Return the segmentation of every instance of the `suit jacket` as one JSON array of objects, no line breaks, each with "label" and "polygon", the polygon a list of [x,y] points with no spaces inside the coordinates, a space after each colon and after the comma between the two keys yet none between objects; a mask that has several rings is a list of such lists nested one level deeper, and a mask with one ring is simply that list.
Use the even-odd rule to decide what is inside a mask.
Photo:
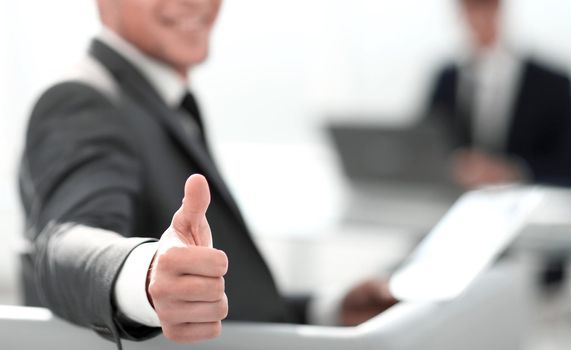
[{"label": "suit jacket", "polygon": [[[117,310],[112,299],[114,283],[122,264],[132,249],[150,239],[158,239],[168,226],[182,199],[185,180],[193,173],[203,173],[209,180],[212,199],[207,215],[212,231],[215,246],[228,254],[230,265],[226,280],[226,291],[231,305],[228,319],[269,322],[301,322],[301,313],[278,293],[270,272],[251,238],[242,216],[202,140],[188,135],[181,124],[180,115],[170,109],[140,72],[120,55],[102,42],[95,40],[90,47],[90,55],[106,69],[115,85],[115,94],[108,94],[77,79],[62,82],[48,89],[37,102],[30,118],[20,176],[21,192],[27,220],[27,237],[33,244],[34,251],[23,258],[23,273],[27,304],[47,306],[58,315],[74,323],[92,328],[108,338],[143,339],[159,331],[128,322]],[[81,237],[69,234],[69,226],[79,224],[112,231],[119,235],[96,231]]]},{"label": "suit jacket", "polygon": [[[517,92],[512,110],[505,152],[509,156],[519,157],[527,163],[534,182],[556,185],[571,186],[571,149],[570,145],[571,133],[571,95],[569,79],[540,65],[532,60],[524,60],[521,83]],[[459,67],[451,64],[440,73],[430,100],[430,109],[432,114],[443,119],[450,132],[455,147],[473,147],[469,118],[462,112],[458,102]]]}]

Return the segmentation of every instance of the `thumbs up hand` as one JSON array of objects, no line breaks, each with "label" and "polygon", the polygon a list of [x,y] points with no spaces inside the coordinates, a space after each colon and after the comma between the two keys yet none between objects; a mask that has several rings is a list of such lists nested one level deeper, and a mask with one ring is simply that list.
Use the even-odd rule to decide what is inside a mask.
[{"label": "thumbs up hand", "polygon": [[224,279],[228,266],[228,261],[225,253],[212,248],[212,238],[209,225],[206,218],[206,212],[211,199],[207,180],[202,175],[193,175],[186,182],[183,202],[181,208],[174,214],[172,222],[159,241],[159,247],[151,265],[148,275],[147,294],[160,319],[163,332],[166,338],[181,343],[189,343],[213,338],[221,334],[221,321],[228,315],[228,301],[225,294]]}]

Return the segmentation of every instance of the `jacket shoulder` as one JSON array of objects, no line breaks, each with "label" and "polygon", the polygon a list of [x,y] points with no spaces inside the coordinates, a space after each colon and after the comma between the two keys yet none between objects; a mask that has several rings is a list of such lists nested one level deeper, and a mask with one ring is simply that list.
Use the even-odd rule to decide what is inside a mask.
[{"label": "jacket shoulder", "polygon": [[79,62],[53,81],[43,92],[38,98],[34,104],[32,115],[36,114],[40,111],[49,111],[55,108],[59,109],[72,107],[77,104],[84,104],[88,102],[101,104],[103,106],[111,104],[118,105],[121,100],[121,91],[118,84],[106,68],[94,58],[90,56],[86,56]]},{"label": "jacket shoulder", "polygon": [[73,66],[59,78],[59,82],[72,82],[81,83],[94,89],[108,98],[113,101],[119,100],[120,96],[120,90],[119,86],[111,73],[107,70],[103,64],[93,57],[88,55],[75,65]]},{"label": "jacket shoulder", "polygon": [[569,90],[570,81],[567,75],[562,71],[552,66],[543,63],[538,60],[533,58],[528,58],[525,62],[526,71],[529,77],[534,79],[543,81],[548,82],[552,85],[560,86],[564,86]]}]

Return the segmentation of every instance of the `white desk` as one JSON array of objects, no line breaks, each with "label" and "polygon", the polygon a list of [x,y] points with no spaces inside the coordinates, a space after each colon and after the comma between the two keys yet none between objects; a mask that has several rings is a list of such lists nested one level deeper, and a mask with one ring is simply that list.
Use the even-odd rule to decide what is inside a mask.
[{"label": "white desk", "polygon": [[[310,350],[339,350],[343,349],[358,350],[419,350],[515,350],[521,348],[528,330],[530,315],[530,285],[526,271],[517,265],[497,266],[480,278],[469,291],[454,301],[437,304],[404,304],[398,305],[359,327],[343,328],[285,325],[225,323],[222,336],[210,342],[192,345],[176,345],[160,337],[141,343],[125,342],[127,349],[149,350],[153,349],[234,350]],[[73,326],[53,318],[49,312],[43,309],[33,309],[13,307],[0,307],[0,336],[2,349],[41,350],[80,349],[85,350],[114,349],[114,344],[100,338],[90,331]]]}]

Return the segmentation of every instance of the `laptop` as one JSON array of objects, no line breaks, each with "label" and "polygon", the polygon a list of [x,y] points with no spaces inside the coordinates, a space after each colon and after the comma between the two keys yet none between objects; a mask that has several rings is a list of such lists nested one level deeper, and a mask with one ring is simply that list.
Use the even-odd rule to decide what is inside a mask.
[{"label": "laptop", "polygon": [[449,161],[452,150],[446,130],[434,120],[404,127],[389,127],[377,124],[341,122],[329,123],[327,129],[343,169],[349,180],[351,194],[343,220],[348,223],[369,224],[403,228],[414,235],[424,235],[437,223],[463,191],[449,177]]},{"label": "laptop", "polygon": [[405,127],[389,127],[376,124],[354,124],[346,122],[342,123],[337,122],[329,125],[328,130],[341,162],[344,172],[352,180],[361,181],[408,182],[441,185],[451,185],[449,173],[449,159],[452,149],[444,128],[436,122],[424,122]]}]

